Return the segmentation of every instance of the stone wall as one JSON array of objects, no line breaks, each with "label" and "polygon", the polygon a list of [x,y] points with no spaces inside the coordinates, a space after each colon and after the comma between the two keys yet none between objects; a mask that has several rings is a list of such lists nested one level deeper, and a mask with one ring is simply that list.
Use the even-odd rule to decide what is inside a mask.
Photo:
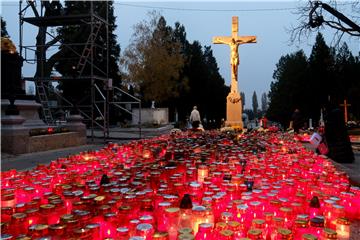
[{"label": "stone wall", "polygon": [[29,138],[29,152],[45,151],[48,150],[63,148],[81,145],[86,144],[86,139],[79,137],[80,133],[76,132],[66,132],[68,133],[63,133],[47,135],[33,136]]},{"label": "stone wall", "polygon": [[[169,123],[168,110],[168,108],[145,108],[141,109],[141,124],[153,124],[164,125]],[[139,109],[137,108],[133,108],[132,110],[133,114],[132,121],[132,125],[137,125],[139,122]]]}]

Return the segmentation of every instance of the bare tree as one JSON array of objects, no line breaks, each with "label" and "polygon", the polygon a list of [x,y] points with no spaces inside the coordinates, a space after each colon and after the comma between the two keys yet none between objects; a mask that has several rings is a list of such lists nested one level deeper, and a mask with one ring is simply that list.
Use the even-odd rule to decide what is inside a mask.
[{"label": "bare tree", "polygon": [[[300,41],[304,38],[308,37],[312,32],[317,32],[325,27],[329,27],[335,30],[334,40],[337,46],[344,34],[352,36],[360,37],[360,28],[359,24],[360,20],[360,6],[359,1],[337,3],[336,0],[328,4],[322,1],[309,0],[305,6],[299,8],[296,14],[299,15],[299,25],[290,29],[291,37],[291,42]],[[346,16],[341,12],[346,12],[348,16]],[[349,10],[345,11],[344,7],[345,7]]]}]

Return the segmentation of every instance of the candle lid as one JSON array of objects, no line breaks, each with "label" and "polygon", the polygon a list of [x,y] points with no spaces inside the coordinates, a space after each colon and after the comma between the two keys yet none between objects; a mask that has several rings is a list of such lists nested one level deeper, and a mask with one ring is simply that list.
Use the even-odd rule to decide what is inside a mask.
[{"label": "candle lid", "polygon": [[178,240],[193,240],[196,238],[191,234],[185,233],[187,234],[181,234],[178,236]]},{"label": "candle lid", "polygon": [[213,224],[211,223],[200,223],[199,226],[199,228],[205,228],[206,229],[213,228]]},{"label": "candle lid", "polygon": [[248,231],[248,235],[253,236],[257,236],[262,234],[262,230],[260,229],[251,229]]},{"label": "candle lid", "polygon": [[297,217],[297,219],[302,220],[308,220],[309,219],[309,215],[305,214],[298,214]]},{"label": "candle lid", "polygon": [[120,233],[125,233],[129,232],[129,229],[126,227],[119,227],[115,230]]},{"label": "candle lid", "polygon": [[0,235],[2,240],[8,240],[13,239],[13,235],[9,234],[2,234]]},{"label": "candle lid", "polygon": [[303,240],[317,240],[318,239],[315,235],[306,233],[307,234],[303,234],[302,237]]},{"label": "candle lid", "polygon": [[225,229],[227,226],[228,225],[224,222],[217,222],[216,225],[216,229]]},{"label": "candle lid", "polygon": [[240,223],[236,221],[229,221],[228,224],[231,228],[235,228],[234,229],[239,227],[240,225]]},{"label": "candle lid", "polygon": [[31,225],[29,228],[30,231],[42,231],[46,229],[48,229],[49,226],[45,224],[33,224],[35,225]]},{"label": "candle lid", "polygon": [[198,212],[200,213],[205,211],[207,209],[203,206],[201,206],[197,205],[199,206],[194,206],[192,209],[193,211]]},{"label": "candle lid", "polygon": [[35,208],[32,208],[25,211],[25,213],[29,216],[33,216],[35,214],[39,212],[39,209]]},{"label": "candle lid", "polygon": [[172,213],[176,213],[180,211],[180,208],[173,207],[171,208],[166,208],[165,210],[166,212],[171,214]]},{"label": "candle lid", "polygon": [[327,238],[328,239],[337,239],[337,232],[333,230],[328,228],[324,228],[323,231],[323,236]]},{"label": "candle lid", "polygon": [[306,220],[298,219],[296,220],[295,221],[296,227],[301,228],[306,228],[308,226],[308,222]]},{"label": "candle lid", "polygon": [[171,206],[171,203],[169,202],[161,202],[157,205],[160,207],[166,207]]},{"label": "candle lid", "polygon": [[179,235],[182,234],[192,234],[193,233],[193,229],[189,227],[185,227],[178,230]]},{"label": "candle lid", "polygon": [[280,223],[278,222],[283,222],[284,220],[284,218],[280,217],[274,217],[272,218],[273,222]]},{"label": "candle lid", "polygon": [[77,197],[82,196],[84,193],[82,190],[77,190],[72,192],[76,198]]},{"label": "candle lid", "polygon": [[288,229],[284,228],[278,228],[277,231],[280,235],[287,236],[292,234],[292,231]]},{"label": "candle lid", "polygon": [[340,211],[344,209],[344,206],[338,205],[339,204],[335,204],[332,206],[336,209],[334,210]]},{"label": "candle lid", "polygon": [[155,232],[153,235],[153,239],[164,240],[168,239],[169,234],[167,233],[169,232]]},{"label": "candle lid", "polygon": [[227,236],[232,236],[234,232],[230,230],[222,230],[221,232],[220,230],[220,235],[222,236],[229,237]]},{"label": "candle lid", "polygon": [[140,223],[142,224],[138,224],[136,228],[137,230],[142,231],[148,231],[154,228],[153,227],[151,224],[145,223]]},{"label": "candle lid", "polygon": [[[18,235],[16,238],[16,240],[31,240],[32,238],[28,236],[24,235]],[[1,239],[5,239],[2,237],[4,235],[1,235]]]},{"label": "candle lid", "polygon": [[104,216],[105,220],[112,219],[113,219],[117,216],[116,213],[111,212],[109,213],[105,213]]},{"label": "candle lid", "polygon": [[104,196],[98,196],[94,198],[94,201],[97,203],[104,201],[106,197]]},{"label": "candle lid", "polygon": [[350,225],[350,222],[348,218],[342,217],[341,218],[337,218],[336,221],[338,224],[346,225]]},{"label": "candle lid", "polygon": [[24,213],[14,213],[12,216],[13,219],[20,220],[24,220],[27,215]]},{"label": "candle lid", "polygon": [[73,230],[74,233],[79,235],[82,236],[86,236],[86,234],[90,232],[90,229],[84,228],[80,228]]},{"label": "candle lid", "polygon": [[13,200],[15,198],[15,194],[13,193],[9,193],[11,194],[7,194],[1,195],[2,202],[3,201]]},{"label": "candle lid", "polygon": [[49,227],[50,230],[59,230],[67,228],[66,227],[66,225],[64,224],[50,224]]},{"label": "candle lid", "polygon": [[317,227],[323,227],[324,225],[324,219],[317,217],[313,217],[315,218],[310,219],[310,226]]},{"label": "candle lid", "polygon": [[61,216],[60,219],[64,221],[66,221],[74,218],[74,215],[72,214],[65,214]]},{"label": "candle lid", "polygon": [[280,211],[287,213],[291,212],[293,210],[291,208],[287,207],[282,207],[281,206]]},{"label": "candle lid", "polygon": [[240,204],[236,206],[237,210],[247,211],[246,210],[248,209],[248,205],[246,204]]},{"label": "candle lid", "polygon": [[60,199],[62,198],[58,195],[52,195],[48,197],[48,201],[57,200],[55,199]]},{"label": "candle lid", "polygon": [[154,218],[150,215],[142,215],[139,219],[142,221],[148,221],[153,219]]}]

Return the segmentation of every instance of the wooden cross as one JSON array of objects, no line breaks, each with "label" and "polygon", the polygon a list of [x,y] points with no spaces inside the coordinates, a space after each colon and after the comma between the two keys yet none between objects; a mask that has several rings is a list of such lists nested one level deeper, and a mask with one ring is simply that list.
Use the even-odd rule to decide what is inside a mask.
[{"label": "wooden cross", "polygon": [[344,103],[339,105],[344,107],[344,115],[345,125],[348,121],[348,113],[347,109],[350,105],[351,107],[351,104],[347,104],[347,100],[345,99],[344,98]]},{"label": "wooden cross", "polygon": [[232,20],[232,35],[230,36],[219,36],[213,37],[213,43],[216,44],[226,44],[230,46],[231,54],[230,58],[231,70],[231,92],[238,92],[237,81],[237,72],[239,63],[238,46],[242,44],[251,43],[256,43],[256,36],[238,36],[238,17],[233,15]]}]

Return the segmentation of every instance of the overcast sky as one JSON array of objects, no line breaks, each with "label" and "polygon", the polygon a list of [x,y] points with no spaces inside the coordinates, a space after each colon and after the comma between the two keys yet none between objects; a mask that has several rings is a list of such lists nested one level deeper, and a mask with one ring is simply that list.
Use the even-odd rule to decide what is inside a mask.
[{"label": "overcast sky", "polygon": [[[220,74],[224,77],[226,85],[230,84],[230,55],[229,47],[225,45],[214,45],[211,41],[213,36],[231,36],[231,19],[233,15],[239,17],[239,35],[257,35],[257,44],[246,44],[239,47],[240,63],[238,77],[239,90],[245,92],[246,98],[246,108],[251,108],[251,98],[253,91],[257,92],[259,101],[262,94],[269,91],[275,66],[281,56],[303,48],[308,57],[309,56],[315,35],[305,40],[301,43],[290,45],[289,40],[289,34],[286,29],[298,24],[298,15],[294,14],[296,7],[305,4],[304,1],[261,2],[257,1],[248,2],[240,1],[224,2],[212,1],[208,2],[202,1],[182,1],[176,2],[170,1],[148,2],[131,1],[133,2],[115,1],[116,22],[118,26],[116,32],[122,51],[126,48],[130,41],[134,25],[147,18],[147,13],[152,10],[158,10],[165,18],[168,24],[172,26],[177,21],[185,26],[187,37],[190,42],[197,40],[203,45],[210,45],[220,68]],[[7,23],[7,29],[17,46],[19,42],[18,35],[19,30],[18,23],[18,1],[6,2],[2,1],[1,14]],[[25,33],[24,44],[32,45],[35,43],[36,31],[31,25],[24,24]],[[359,49],[359,39],[351,39],[346,36],[342,39],[346,40],[354,55],[358,55]],[[23,76],[32,76],[34,71],[34,65],[24,63]],[[323,33],[328,44],[332,42],[334,32],[329,29],[324,29]],[[31,14],[30,8],[27,14]]]}]

